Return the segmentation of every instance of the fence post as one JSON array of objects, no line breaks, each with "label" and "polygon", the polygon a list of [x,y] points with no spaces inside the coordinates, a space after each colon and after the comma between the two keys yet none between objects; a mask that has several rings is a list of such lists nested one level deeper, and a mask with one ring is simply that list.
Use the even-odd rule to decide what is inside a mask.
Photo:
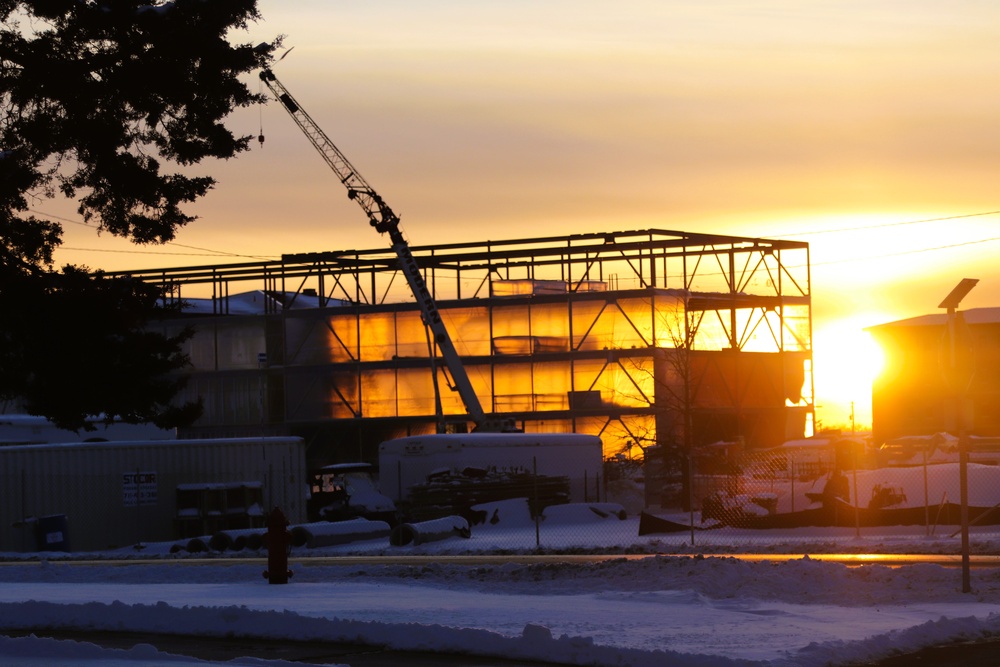
[{"label": "fence post", "polygon": [[539,506],[538,495],[537,472],[537,457],[533,457],[533,503],[535,518],[536,550],[540,549],[540,518],[541,512]]},{"label": "fence post", "polygon": [[[21,496],[21,516],[22,522],[25,522],[27,518],[27,502],[26,479],[26,469],[22,468],[20,472],[21,482],[20,486]],[[22,523],[21,536],[21,551],[25,552],[29,550],[27,546],[27,531],[23,526],[26,524]]]},{"label": "fence post", "polygon": [[860,500],[857,479],[857,448],[852,446],[853,457],[852,455],[853,472],[854,490],[855,518],[856,538],[860,538]]},{"label": "fence post", "polygon": [[959,414],[959,440],[958,444],[959,458],[960,511],[961,533],[962,571],[962,593],[971,593],[970,560],[969,515],[968,494],[968,478],[969,444],[962,421],[962,415]]},{"label": "fence post", "polygon": [[796,462],[794,456],[792,454],[790,469],[790,489],[791,511],[793,514],[795,511],[795,489],[796,467]]},{"label": "fence post", "polygon": [[926,445],[923,450],[923,479],[925,506],[925,535],[929,537],[931,533],[929,515],[929,497],[928,474],[928,459]]},{"label": "fence post", "polygon": [[688,496],[689,512],[690,534],[690,543],[693,547],[695,543],[694,512],[694,459],[689,448],[687,457],[688,469]]}]

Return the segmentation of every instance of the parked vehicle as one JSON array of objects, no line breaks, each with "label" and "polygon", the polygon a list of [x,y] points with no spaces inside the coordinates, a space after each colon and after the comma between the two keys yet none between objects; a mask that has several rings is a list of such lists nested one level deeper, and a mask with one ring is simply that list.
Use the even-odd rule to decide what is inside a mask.
[{"label": "parked vehicle", "polygon": [[387,521],[391,526],[398,522],[396,503],[379,491],[372,477],[372,464],[358,462],[328,465],[311,472],[310,489],[310,496],[307,506],[307,514],[310,521],[340,521],[358,518]]}]

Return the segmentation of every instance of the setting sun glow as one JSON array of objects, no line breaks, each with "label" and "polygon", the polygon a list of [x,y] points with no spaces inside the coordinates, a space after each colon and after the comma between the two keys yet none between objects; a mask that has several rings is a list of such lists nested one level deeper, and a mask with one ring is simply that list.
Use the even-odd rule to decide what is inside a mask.
[{"label": "setting sun glow", "polygon": [[881,320],[867,318],[849,318],[830,323],[814,332],[814,349],[813,360],[817,415],[821,426],[840,428],[855,426],[859,429],[867,429],[871,424],[871,394],[872,382],[882,369],[883,359],[881,350],[864,328]]},{"label": "setting sun glow", "polygon": [[[807,241],[816,417],[821,427],[871,427],[871,381],[882,361],[864,328],[933,312],[952,284],[968,274],[983,280],[964,308],[992,305],[1000,296],[994,259],[1000,244],[995,158],[1000,152],[1000,87],[984,85],[1000,68],[993,27],[1000,24],[1000,2],[915,3],[902,13],[887,3],[748,3],[647,2],[627,0],[614,8],[591,0],[542,3],[295,3],[261,0],[262,19],[235,39],[253,44],[285,34],[294,52],[275,66],[281,78],[402,218],[410,243],[423,246],[641,229],[645,228]],[[277,259],[283,254],[380,247],[384,242],[365,221],[278,103],[236,110],[229,123],[237,133],[268,138],[238,159],[197,168],[218,180],[211,193],[187,211],[199,217],[165,247],[135,247],[79,221],[74,202],[37,201],[33,212],[68,222],[55,264],[74,263],[109,271]]]}]

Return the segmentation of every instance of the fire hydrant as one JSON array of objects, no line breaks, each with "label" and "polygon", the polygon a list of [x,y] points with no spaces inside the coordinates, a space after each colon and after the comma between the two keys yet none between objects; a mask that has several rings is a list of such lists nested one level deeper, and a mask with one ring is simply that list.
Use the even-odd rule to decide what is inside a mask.
[{"label": "fire hydrant", "polygon": [[288,568],[288,557],[291,545],[291,534],[287,529],[289,522],[281,510],[276,506],[269,515],[267,523],[267,531],[264,536],[264,542],[268,552],[268,569],[262,573],[270,584],[286,584],[293,573]]}]

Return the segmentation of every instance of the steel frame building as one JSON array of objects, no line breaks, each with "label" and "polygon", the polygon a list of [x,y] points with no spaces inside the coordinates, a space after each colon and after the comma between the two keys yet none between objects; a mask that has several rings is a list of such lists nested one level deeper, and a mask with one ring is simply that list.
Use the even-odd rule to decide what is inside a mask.
[{"label": "steel frame building", "polygon": [[[811,289],[808,243],[654,229],[411,247],[485,410],[514,420],[526,431],[574,431],[601,435],[607,455],[669,442],[691,446],[742,439],[748,447],[772,446],[809,432],[813,416]],[[390,437],[471,426],[421,320],[419,308],[400,277],[396,255],[388,248],[287,255],[276,261],[130,271],[128,275],[164,286],[166,300],[192,305],[179,317],[161,322],[165,332],[194,327],[187,351],[192,361],[186,399],[200,397],[206,409],[202,418],[180,436],[297,435],[307,440],[311,462],[373,461],[378,443]]]}]

